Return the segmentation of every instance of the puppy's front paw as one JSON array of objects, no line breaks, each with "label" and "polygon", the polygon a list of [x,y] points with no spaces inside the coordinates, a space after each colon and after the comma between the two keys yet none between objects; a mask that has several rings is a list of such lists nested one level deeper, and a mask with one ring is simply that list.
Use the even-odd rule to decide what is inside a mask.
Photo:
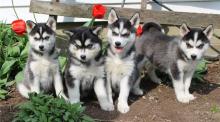
[{"label": "puppy's front paw", "polygon": [[156,79],[152,79],[153,82],[157,84],[161,84],[162,82],[163,81],[159,78],[154,78]]},{"label": "puppy's front paw", "polygon": [[186,95],[179,95],[178,97],[177,95],[177,100],[182,103],[189,103],[190,100],[189,99]]},{"label": "puppy's front paw", "polygon": [[191,101],[197,98],[192,94],[190,94],[190,93],[185,95],[188,97],[189,101]]},{"label": "puppy's front paw", "polygon": [[61,94],[57,95],[61,98],[62,98],[67,101],[69,99],[65,96],[67,95]]},{"label": "puppy's front paw", "polygon": [[130,107],[126,104],[128,103],[118,103],[118,106],[117,107],[119,112],[123,113],[123,114],[128,112],[130,109]]},{"label": "puppy's front paw", "polygon": [[106,103],[101,105],[101,109],[105,111],[113,111],[114,109],[114,105],[111,103]]},{"label": "puppy's front paw", "polygon": [[79,103],[81,101],[77,99],[71,99],[69,100],[71,104]]},{"label": "puppy's front paw", "polygon": [[141,95],[139,96],[143,95],[143,90],[139,88],[134,88],[132,91],[133,94],[136,95]]}]

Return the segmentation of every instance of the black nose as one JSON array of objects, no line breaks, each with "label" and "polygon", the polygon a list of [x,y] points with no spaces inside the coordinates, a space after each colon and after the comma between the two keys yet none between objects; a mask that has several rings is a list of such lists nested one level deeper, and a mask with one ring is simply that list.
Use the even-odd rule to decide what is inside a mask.
[{"label": "black nose", "polygon": [[121,44],[120,42],[115,42],[115,44],[118,48]]},{"label": "black nose", "polygon": [[191,57],[194,61],[195,60],[197,56],[195,55],[191,55]]},{"label": "black nose", "polygon": [[85,60],[86,58],[86,56],[84,55],[82,55],[80,56],[82,60]]},{"label": "black nose", "polygon": [[44,48],[43,44],[42,46],[41,44],[39,47],[40,50],[43,50]]}]

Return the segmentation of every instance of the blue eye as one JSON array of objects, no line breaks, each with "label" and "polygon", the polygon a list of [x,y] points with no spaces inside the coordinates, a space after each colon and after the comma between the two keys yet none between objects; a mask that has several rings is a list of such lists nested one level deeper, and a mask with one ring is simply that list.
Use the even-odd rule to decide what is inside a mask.
[{"label": "blue eye", "polygon": [[205,44],[199,44],[201,45],[197,46],[197,48],[202,49],[204,45]]},{"label": "blue eye", "polygon": [[86,47],[91,49],[93,46],[93,44],[89,44],[90,45],[86,45],[88,46]]},{"label": "blue eye", "polygon": [[189,48],[193,48],[193,46],[188,43],[186,43],[188,49]]},{"label": "blue eye", "polygon": [[126,34],[123,34],[120,36],[127,37],[131,34],[129,33],[124,33]]},{"label": "blue eye", "polygon": [[43,39],[46,40],[50,39],[49,38],[49,36],[47,36]]},{"label": "blue eye", "polygon": [[34,37],[35,42],[36,41],[39,41],[40,39],[41,38]]},{"label": "blue eye", "polygon": [[119,34],[114,31],[112,31],[112,33],[114,36],[118,36]]}]

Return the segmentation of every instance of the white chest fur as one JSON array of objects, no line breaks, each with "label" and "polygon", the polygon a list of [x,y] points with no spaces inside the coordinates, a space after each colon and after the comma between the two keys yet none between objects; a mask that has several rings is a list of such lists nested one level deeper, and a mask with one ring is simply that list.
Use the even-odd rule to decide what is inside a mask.
[{"label": "white chest fur", "polygon": [[69,69],[72,76],[77,79],[81,80],[82,79],[86,79],[91,80],[91,78],[93,79],[94,77],[99,78],[103,78],[104,76],[104,66],[93,66],[87,67],[81,66],[71,65],[70,69]]},{"label": "white chest fur", "polygon": [[181,60],[178,60],[177,63],[179,69],[185,71],[189,71],[194,70],[198,62],[199,61],[190,61],[186,62]]},{"label": "white chest fur", "polygon": [[105,75],[104,68],[104,66],[89,66],[91,67],[80,66],[72,65],[69,70],[71,75],[78,80],[80,80],[80,83],[82,87],[82,90],[94,88],[92,86],[94,79],[98,79],[102,78],[103,79]]},{"label": "white chest fur", "polygon": [[30,63],[30,68],[33,73],[35,78],[41,82],[43,86],[48,85],[50,85],[52,83],[53,77],[55,74],[59,69],[59,65],[57,60],[45,58],[45,57],[40,58],[38,57],[37,59],[31,62]]},{"label": "white chest fur", "polygon": [[110,75],[112,83],[113,87],[114,87],[114,85],[118,84],[120,80],[126,76],[130,76],[132,73],[134,69],[135,63],[134,65],[134,60],[131,58],[130,57],[125,59],[121,59],[120,57],[114,56],[112,57],[108,57],[106,58],[106,62],[105,67],[106,65],[106,71],[109,78]]}]

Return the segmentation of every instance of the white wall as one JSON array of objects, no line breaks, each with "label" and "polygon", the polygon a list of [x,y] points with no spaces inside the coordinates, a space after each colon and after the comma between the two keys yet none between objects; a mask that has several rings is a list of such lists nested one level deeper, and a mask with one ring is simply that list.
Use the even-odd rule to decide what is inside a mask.
[{"label": "white wall", "polygon": [[[220,0],[158,0],[161,1],[170,8],[175,11],[186,12],[206,13],[216,14],[220,14]],[[6,21],[7,23],[11,23],[12,21],[16,19],[16,17],[12,8],[11,0],[0,0],[0,21]],[[34,20],[33,13],[29,13],[29,8],[30,0],[14,0],[15,7],[19,17],[25,20]],[[61,2],[70,3],[78,2],[87,3],[88,1],[91,3],[118,3],[120,4],[122,0],[60,0]],[[70,17],[58,17],[58,22],[75,21],[85,21],[85,19],[74,18]],[[48,16],[49,15],[35,14],[38,23],[39,22],[44,22],[47,20]],[[150,3],[149,5],[148,3],[147,9],[158,10],[164,10],[166,9],[162,8],[154,3]],[[132,8],[140,8],[140,4],[133,4],[129,5],[125,5],[125,7]],[[130,3],[139,2],[142,0],[126,0],[126,3]],[[120,5],[111,5],[109,6],[120,7]],[[45,1],[51,1],[49,0],[42,0]]]}]

